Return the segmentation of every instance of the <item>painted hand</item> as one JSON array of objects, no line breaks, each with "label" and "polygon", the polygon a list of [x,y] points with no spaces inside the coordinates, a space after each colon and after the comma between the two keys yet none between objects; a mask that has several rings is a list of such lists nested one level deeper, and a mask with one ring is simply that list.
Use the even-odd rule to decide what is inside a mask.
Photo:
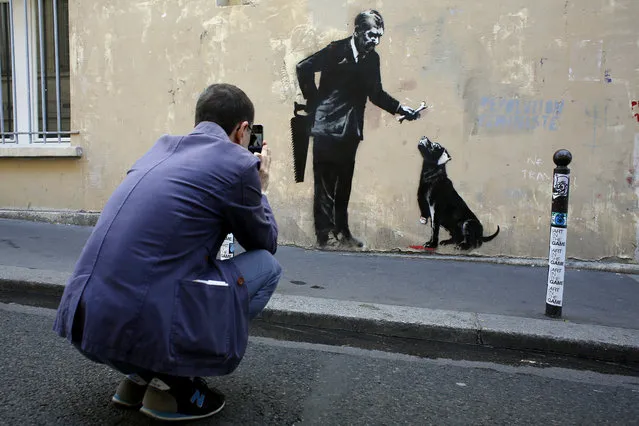
[{"label": "painted hand", "polygon": [[414,110],[414,109],[404,105],[400,105],[398,113],[399,114],[403,116],[405,120],[412,121],[417,119],[421,117],[419,112]]}]

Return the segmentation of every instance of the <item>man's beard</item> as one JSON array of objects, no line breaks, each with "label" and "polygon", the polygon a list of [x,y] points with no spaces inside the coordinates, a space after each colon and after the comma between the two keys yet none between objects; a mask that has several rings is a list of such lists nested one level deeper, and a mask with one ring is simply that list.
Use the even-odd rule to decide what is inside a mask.
[{"label": "man's beard", "polygon": [[374,51],[376,46],[375,43],[372,42],[367,44],[362,44],[360,48],[358,48],[358,51],[361,56],[364,57],[368,54]]},{"label": "man's beard", "polygon": [[358,52],[362,57],[365,56],[375,50],[376,45],[373,41],[369,41],[368,43],[363,40],[363,37],[359,38],[360,37],[356,37],[355,40],[355,45]]}]

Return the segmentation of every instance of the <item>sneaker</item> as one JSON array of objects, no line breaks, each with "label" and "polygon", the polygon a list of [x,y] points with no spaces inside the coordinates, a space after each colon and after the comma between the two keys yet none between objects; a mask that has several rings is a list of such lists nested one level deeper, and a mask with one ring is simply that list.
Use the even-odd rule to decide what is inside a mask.
[{"label": "sneaker", "polygon": [[200,378],[193,379],[181,377],[172,377],[162,380],[155,378],[151,381],[144,396],[141,412],[155,419],[169,421],[182,421],[200,419],[211,416],[221,411],[225,404],[225,396],[220,392],[208,387],[206,381]]},{"label": "sneaker", "polygon": [[137,374],[130,374],[121,381],[112,399],[114,403],[123,407],[137,407],[141,405],[143,400],[144,395],[147,389],[148,384],[142,377]]}]

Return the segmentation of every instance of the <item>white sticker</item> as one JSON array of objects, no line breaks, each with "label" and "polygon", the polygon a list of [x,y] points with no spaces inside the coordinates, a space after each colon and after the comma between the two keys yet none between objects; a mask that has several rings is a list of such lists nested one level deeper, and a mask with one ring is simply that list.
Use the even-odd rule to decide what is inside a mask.
[{"label": "white sticker", "polygon": [[550,241],[550,245],[551,251],[553,248],[557,248],[561,247],[565,250],[567,238],[567,228],[551,227]]},{"label": "white sticker", "polygon": [[219,255],[221,260],[231,259],[234,255],[234,238],[232,234],[228,234],[222,244],[220,248]]},{"label": "white sticker", "polygon": [[546,300],[546,303],[550,305],[561,307],[562,306],[563,292],[563,285],[552,285],[548,285]]},{"label": "white sticker", "polygon": [[555,306],[562,306],[564,282],[567,233],[566,228],[561,228],[551,227],[549,261],[549,266],[546,301],[549,304]]},{"label": "white sticker", "polygon": [[565,262],[566,246],[552,246],[549,252],[549,266],[565,266]]}]

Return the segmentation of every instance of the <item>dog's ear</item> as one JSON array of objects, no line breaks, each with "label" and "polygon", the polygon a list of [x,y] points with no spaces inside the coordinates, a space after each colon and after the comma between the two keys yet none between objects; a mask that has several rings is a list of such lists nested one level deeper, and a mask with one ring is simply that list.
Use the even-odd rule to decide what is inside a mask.
[{"label": "dog's ear", "polygon": [[437,164],[438,166],[446,164],[446,163],[452,159],[446,150],[444,150],[438,160]]}]

